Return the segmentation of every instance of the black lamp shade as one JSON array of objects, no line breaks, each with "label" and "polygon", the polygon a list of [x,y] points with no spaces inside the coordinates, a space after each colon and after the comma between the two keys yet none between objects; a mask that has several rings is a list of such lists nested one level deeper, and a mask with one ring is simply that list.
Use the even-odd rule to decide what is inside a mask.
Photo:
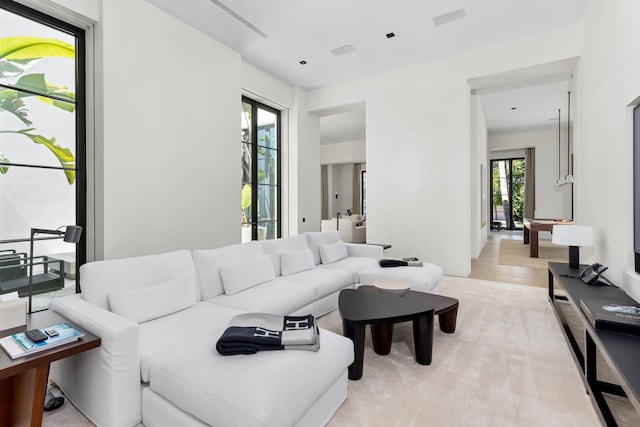
[{"label": "black lamp shade", "polygon": [[66,225],[66,232],[65,230],[63,241],[73,243],[77,244],[80,240],[83,229],[81,226],[72,225],[68,225],[67,227]]}]

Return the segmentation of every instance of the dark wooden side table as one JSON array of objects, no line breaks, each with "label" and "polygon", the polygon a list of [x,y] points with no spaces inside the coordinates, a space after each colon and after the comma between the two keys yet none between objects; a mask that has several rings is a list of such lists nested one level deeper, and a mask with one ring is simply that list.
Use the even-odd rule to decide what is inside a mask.
[{"label": "dark wooden side table", "polygon": [[[617,286],[593,286],[584,284],[577,276],[581,269],[571,269],[567,263],[549,262],[549,298],[566,340],[572,350],[574,360],[581,372],[585,387],[604,424],[611,427],[618,425],[603,394],[623,396],[628,398],[636,412],[640,414],[640,337],[605,331],[593,327],[580,308],[580,298],[588,298],[603,301],[603,303],[617,303],[623,305],[638,305],[638,303]],[[569,325],[567,320],[560,307],[563,302],[568,303],[584,329],[585,347],[583,351]],[[597,353],[601,354],[604,361],[612,371],[619,382],[619,385],[606,382],[598,378],[596,358]]]},{"label": "dark wooden side table", "polygon": [[44,402],[47,388],[50,363],[100,346],[101,342],[100,338],[78,327],[61,316],[48,310],[41,312],[33,313],[27,317],[27,326],[19,327],[0,331],[0,338],[29,329],[42,328],[66,321],[75,328],[86,334],[77,341],[56,347],[27,356],[11,359],[4,350],[0,347],[0,426],[41,426],[43,415]]}]

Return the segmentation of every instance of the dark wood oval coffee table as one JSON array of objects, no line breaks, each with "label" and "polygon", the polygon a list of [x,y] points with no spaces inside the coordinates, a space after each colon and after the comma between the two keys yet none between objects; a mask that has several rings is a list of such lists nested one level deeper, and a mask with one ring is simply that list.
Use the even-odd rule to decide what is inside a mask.
[{"label": "dark wood oval coffee table", "polygon": [[375,353],[384,355],[389,353],[393,331],[393,324],[406,321],[413,321],[413,330],[416,362],[423,365],[430,365],[432,358],[434,314],[439,314],[440,329],[444,332],[451,333],[455,332],[458,303],[456,299],[422,292],[410,291],[401,296],[382,291],[372,286],[360,286],[357,290],[349,289],[341,291],[339,298],[339,309],[343,322],[343,335],[351,339],[354,344],[355,360],[349,368],[349,379],[356,380],[362,378],[364,352],[365,328],[367,324],[371,324],[372,338]]}]

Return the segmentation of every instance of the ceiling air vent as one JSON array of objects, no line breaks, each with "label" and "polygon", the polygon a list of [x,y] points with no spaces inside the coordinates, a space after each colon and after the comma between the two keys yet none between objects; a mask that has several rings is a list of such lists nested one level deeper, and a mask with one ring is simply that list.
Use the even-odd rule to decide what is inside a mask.
[{"label": "ceiling air vent", "polygon": [[341,56],[355,51],[356,50],[354,46],[350,44],[334,49],[330,51],[333,55],[337,56]]},{"label": "ceiling air vent", "polygon": [[458,20],[465,18],[466,16],[465,10],[462,8],[445,14],[433,17],[432,19],[435,26],[439,26]]},{"label": "ceiling air vent", "polygon": [[244,18],[231,9],[219,0],[210,0],[213,4],[235,19],[240,23],[257,34],[261,37],[266,39],[269,36]]}]

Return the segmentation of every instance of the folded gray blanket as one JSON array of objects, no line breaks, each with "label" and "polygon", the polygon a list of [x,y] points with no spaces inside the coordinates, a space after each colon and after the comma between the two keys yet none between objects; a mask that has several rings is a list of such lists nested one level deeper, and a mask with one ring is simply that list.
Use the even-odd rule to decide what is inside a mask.
[{"label": "folded gray blanket", "polygon": [[216,349],[222,355],[253,354],[259,351],[284,350],[295,349],[316,351],[320,348],[319,331],[313,315],[301,316],[284,316],[259,313],[247,313],[232,317],[227,328],[217,342]]}]

